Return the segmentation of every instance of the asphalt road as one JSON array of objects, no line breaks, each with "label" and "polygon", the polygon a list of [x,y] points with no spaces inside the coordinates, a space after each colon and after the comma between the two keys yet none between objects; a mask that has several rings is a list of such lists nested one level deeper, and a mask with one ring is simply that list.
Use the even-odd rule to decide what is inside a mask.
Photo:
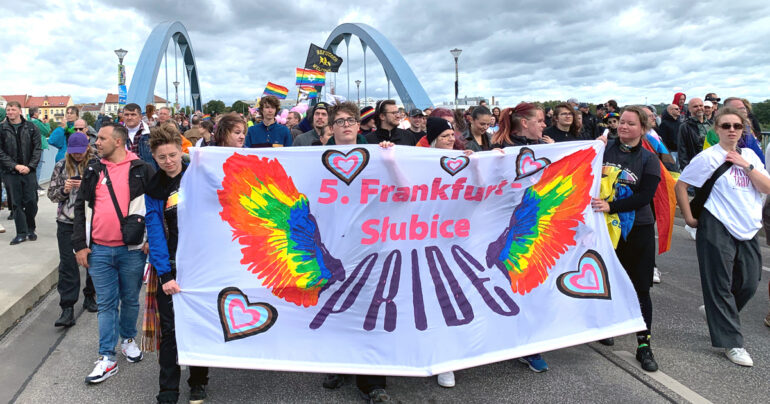
[{"label": "asphalt road", "polygon": [[[396,402],[413,403],[458,402],[468,403],[497,402],[655,403],[662,402],[766,402],[770,394],[770,329],[762,323],[769,309],[767,280],[770,272],[765,271],[756,295],[742,312],[742,325],[747,347],[755,362],[754,368],[743,368],[729,362],[721,351],[710,347],[707,326],[697,307],[702,303],[694,243],[679,224],[675,229],[672,251],[657,258],[657,263],[663,274],[663,283],[653,288],[654,315],[652,345],[661,370],[654,378],[642,371],[634,360],[625,360],[634,351],[635,341],[632,335],[617,338],[615,347],[605,347],[594,342],[543,354],[551,368],[547,373],[535,374],[517,361],[507,361],[456,372],[457,386],[451,389],[439,388],[434,377],[426,378],[388,377],[388,391]],[[83,379],[92,369],[97,347],[96,315],[86,312],[80,314],[77,325],[68,330],[55,329],[52,325],[59,313],[58,298],[54,290],[13,329],[0,339],[0,402],[36,403],[41,402],[76,403],[152,403],[157,392],[158,357],[153,353],[146,354],[142,362],[131,364],[119,359],[120,372],[100,385],[90,386],[84,384]],[[330,391],[321,388],[322,376],[317,374],[219,369],[211,369],[208,403],[315,402],[360,402],[351,377],[340,390]],[[764,263],[770,262],[770,249],[763,248]],[[179,402],[186,402],[188,389],[184,388]]]}]

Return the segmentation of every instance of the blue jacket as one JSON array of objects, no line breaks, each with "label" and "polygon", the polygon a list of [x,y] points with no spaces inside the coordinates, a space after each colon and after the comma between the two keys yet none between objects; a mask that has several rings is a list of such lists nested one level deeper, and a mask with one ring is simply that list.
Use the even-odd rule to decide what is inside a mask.
[{"label": "blue jacket", "polygon": [[293,138],[288,127],[285,126],[276,122],[268,126],[261,122],[260,123],[250,127],[245,138],[244,147],[251,147],[262,144],[280,144],[287,147],[292,145]]},{"label": "blue jacket", "polygon": [[[67,137],[65,131],[65,129],[60,126],[55,129],[50,135],[48,142],[49,145],[57,148],[58,150],[55,159],[56,163],[57,162],[65,158],[66,153],[67,143]],[[71,128],[73,126],[73,122],[67,122],[67,128]]]},{"label": "blue jacket", "polygon": [[166,278],[165,274],[171,274],[171,269],[169,252],[166,237],[163,218],[166,201],[153,198],[145,194],[145,203],[146,209],[145,218],[149,247],[149,259],[156,271],[159,278]]}]

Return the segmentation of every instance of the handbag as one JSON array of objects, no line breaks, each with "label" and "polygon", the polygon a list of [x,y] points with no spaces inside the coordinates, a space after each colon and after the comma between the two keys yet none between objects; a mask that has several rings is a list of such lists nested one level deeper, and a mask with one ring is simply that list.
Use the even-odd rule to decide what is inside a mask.
[{"label": "handbag", "polygon": [[727,171],[727,170],[734,164],[725,160],[715,171],[708,180],[704,183],[702,187],[696,189],[694,198],[690,202],[690,208],[693,218],[698,219],[710,194],[717,179]]},{"label": "handbag", "polygon": [[106,181],[106,184],[115,208],[119,220],[123,244],[128,245],[138,245],[143,243],[145,231],[145,217],[137,214],[132,214],[124,217],[117,200],[106,165],[103,169]]}]

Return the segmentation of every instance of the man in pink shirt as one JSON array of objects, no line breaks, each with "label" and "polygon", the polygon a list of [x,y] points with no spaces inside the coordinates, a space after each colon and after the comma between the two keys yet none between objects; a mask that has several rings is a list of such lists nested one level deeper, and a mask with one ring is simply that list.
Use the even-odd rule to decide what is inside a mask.
[{"label": "man in pink shirt", "polygon": [[[119,335],[122,339],[121,351],[129,362],[139,362],[144,356],[134,340],[137,333],[136,324],[139,311],[139,296],[148,245],[144,242],[129,246],[124,243],[120,217],[132,215],[145,216],[144,185],[153,175],[152,167],[126,149],[127,129],[122,126],[113,124],[101,127],[95,145],[102,159],[90,165],[84,174],[75,205],[72,241],[78,264],[88,268],[93,281],[97,297],[99,333],[99,358],[94,369],[85,379],[87,383],[98,383],[117,373],[116,350]],[[121,209],[119,216],[116,205]],[[111,186],[115,201],[110,191]]]}]

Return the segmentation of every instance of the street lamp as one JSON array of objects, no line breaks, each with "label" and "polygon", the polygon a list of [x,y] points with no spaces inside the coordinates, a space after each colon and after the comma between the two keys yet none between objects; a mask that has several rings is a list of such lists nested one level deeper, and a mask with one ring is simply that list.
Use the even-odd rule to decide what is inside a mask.
[{"label": "street lamp", "polygon": [[458,59],[462,51],[461,49],[455,48],[451,50],[450,51],[450,52],[454,58],[455,64],[455,71],[456,75],[455,82],[455,111],[457,108],[459,88],[459,78],[458,63]]},{"label": "street lamp", "polygon": [[125,99],[126,95],[125,86],[125,68],[123,64],[123,60],[128,51],[121,48],[113,51],[119,57],[118,75],[119,73],[118,99],[119,109],[124,105],[126,101]]},{"label": "street lamp", "polygon": [[117,55],[119,59],[119,63],[122,64],[123,62],[123,60],[128,51],[125,50],[121,48],[121,49],[114,50],[115,54]]},{"label": "street lamp", "polygon": [[180,83],[179,81],[175,81],[171,84],[173,84],[175,88],[175,102],[174,106],[176,111],[178,112],[179,107],[178,98],[178,86]]},{"label": "street lamp", "polygon": [[355,80],[355,81],[357,88],[357,97],[358,99],[357,104],[360,109],[360,85],[362,81],[360,80]]}]

